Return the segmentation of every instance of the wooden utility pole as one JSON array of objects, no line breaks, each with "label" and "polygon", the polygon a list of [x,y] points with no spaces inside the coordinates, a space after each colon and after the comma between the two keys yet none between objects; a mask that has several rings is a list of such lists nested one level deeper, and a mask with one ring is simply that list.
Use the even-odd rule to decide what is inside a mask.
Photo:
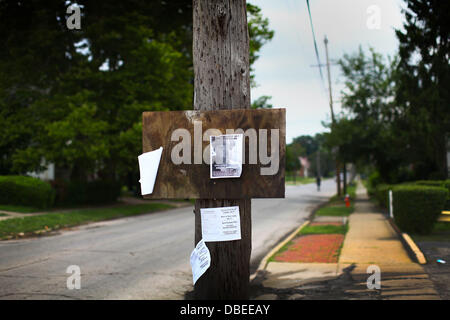
[{"label": "wooden utility pole", "polygon": [[347,169],[346,162],[344,162],[343,165],[343,194],[346,195],[347,193]]},{"label": "wooden utility pole", "polygon": [[321,176],[321,168],[320,151],[320,144],[319,147],[317,151],[316,158],[316,176],[322,177]]},{"label": "wooden utility pole", "polygon": [[[335,125],[335,119],[333,107],[332,90],[331,83],[330,66],[328,52],[328,40],[326,36],[325,35],[324,41],[326,53],[326,62],[328,78],[329,92],[329,100],[331,113],[332,123],[331,129],[332,131]],[[338,160],[336,158],[336,175],[337,191],[337,195],[340,196],[341,194],[341,189],[340,168],[340,164]]]},{"label": "wooden utility pole", "polygon": [[[194,110],[250,109],[249,42],[245,0],[193,0],[193,57],[195,78],[194,83]],[[197,299],[249,299],[249,288],[251,241],[251,198],[238,200],[234,199],[219,200],[209,199],[200,199],[195,201],[195,245],[202,239],[200,208],[232,206],[239,206],[241,223],[241,240],[220,242],[207,242],[211,257],[211,266],[195,284],[194,292]]]}]

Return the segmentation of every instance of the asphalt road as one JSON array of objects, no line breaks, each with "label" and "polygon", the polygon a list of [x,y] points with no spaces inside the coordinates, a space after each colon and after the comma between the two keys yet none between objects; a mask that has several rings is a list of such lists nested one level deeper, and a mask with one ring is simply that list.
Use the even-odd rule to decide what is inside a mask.
[{"label": "asphalt road", "polygon": [[[185,292],[192,289],[192,277],[189,262],[190,254],[194,246],[194,217],[191,206],[168,211],[87,225],[52,236],[31,239],[0,241],[0,299],[183,299]],[[252,254],[251,263],[254,270],[266,253],[280,240],[302,223],[314,207],[335,193],[335,183],[331,180],[322,182],[322,191],[317,192],[315,184],[286,187],[286,199],[252,199]],[[65,272],[70,265],[78,265],[81,271],[81,289],[67,289],[67,279],[71,275]]]}]

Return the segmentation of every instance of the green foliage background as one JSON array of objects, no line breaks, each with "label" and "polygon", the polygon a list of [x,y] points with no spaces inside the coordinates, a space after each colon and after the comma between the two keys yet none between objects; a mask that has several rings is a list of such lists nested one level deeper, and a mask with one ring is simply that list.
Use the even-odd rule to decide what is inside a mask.
[{"label": "green foliage background", "polygon": [[[93,180],[121,180],[131,186],[138,181],[137,155],[142,151],[142,131],[141,116],[143,111],[177,110],[192,109],[193,92],[192,43],[192,1],[138,1],[126,0],[118,2],[76,1],[81,9],[81,30],[69,30],[66,25],[68,2],[60,0],[6,1],[0,3],[0,121],[0,174],[20,174],[44,169],[47,163],[53,162],[65,179],[80,181]],[[251,64],[258,59],[258,50],[273,37],[273,33],[258,7],[248,3],[248,14],[251,56]]]},{"label": "green foliage background", "polygon": [[445,179],[448,175],[447,158],[448,142],[450,138],[450,101],[449,97],[450,69],[450,37],[449,33],[450,5],[449,1],[421,0],[406,0],[406,6],[404,10],[405,21],[402,30],[396,30],[399,46],[398,54],[394,58],[384,57],[372,48],[366,54],[360,47],[358,52],[344,55],[339,62],[344,80],[345,89],[341,92],[343,112],[338,116],[336,124],[328,124],[332,131],[327,137],[328,148],[338,147],[337,157],[344,162],[356,162],[362,168],[377,172],[379,182],[396,183],[421,179]]}]

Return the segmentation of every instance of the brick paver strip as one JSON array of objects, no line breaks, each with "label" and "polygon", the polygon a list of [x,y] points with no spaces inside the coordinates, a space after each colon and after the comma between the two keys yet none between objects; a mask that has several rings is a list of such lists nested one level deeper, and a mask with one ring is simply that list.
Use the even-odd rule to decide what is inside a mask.
[{"label": "brick paver strip", "polygon": [[344,239],[344,235],[338,234],[322,234],[318,235],[307,235],[301,236],[293,240],[292,243],[287,250],[274,257],[275,261],[284,262],[303,262],[308,263],[312,262],[327,263],[337,263],[338,259],[338,251]]}]

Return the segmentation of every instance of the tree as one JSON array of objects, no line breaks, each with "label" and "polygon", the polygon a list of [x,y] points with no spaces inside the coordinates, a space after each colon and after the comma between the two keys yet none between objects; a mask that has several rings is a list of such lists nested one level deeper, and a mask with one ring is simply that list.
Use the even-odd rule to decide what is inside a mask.
[{"label": "tree", "polygon": [[386,60],[372,49],[368,58],[361,49],[357,54],[344,56],[340,63],[345,80],[345,89],[342,93],[342,104],[346,112],[333,127],[333,131],[328,140],[329,145],[340,147],[339,158],[343,161],[350,159],[366,163],[373,163],[378,171],[382,180],[393,183],[414,179],[445,179],[448,171],[446,159],[447,140],[450,128],[449,97],[449,29],[448,25],[450,5],[446,2],[429,0],[408,0],[405,15],[404,31],[396,30],[400,45],[398,58]]},{"label": "tree", "polygon": [[[42,119],[46,117],[49,111],[47,108],[40,110],[33,104],[36,100],[44,99],[52,94],[51,89],[58,81],[60,75],[69,71],[71,63],[67,57],[70,55],[76,59],[76,50],[73,44],[76,33],[70,33],[64,30],[65,5],[63,1],[50,1],[45,3],[34,1],[21,2],[17,1],[1,1],[0,6],[0,36],[2,40],[0,44],[0,154],[0,174],[11,173],[13,162],[12,157],[17,151],[26,149],[30,145],[35,134],[40,132]],[[39,168],[41,162],[38,153],[34,153],[27,156],[35,160],[29,169]]]},{"label": "tree", "polygon": [[397,63],[397,59],[385,58],[370,47],[368,57],[360,47],[358,52],[352,55],[345,54],[339,62],[344,78],[345,89],[341,92],[342,98],[342,106],[346,113],[338,116],[334,125],[332,133],[328,136],[327,143],[330,148],[339,146],[338,159],[343,162],[369,162],[375,164],[384,180],[393,181],[398,179],[397,175],[399,166],[407,164],[404,154],[397,152],[403,145],[403,141],[395,132],[395,124],[398,117],[398,110],[395,106],[395,90],[394,73]]},{"label": "tree", "polygon": [[251,83],[252,87],[256,86],[254,79],[254,68],[251,67],[259,57],[259,53],[262,46],[272,39],[274,35],[274,31],[269,28],[269,20],[263,17],[262,13],[260,8],[247,2],[247,12],[248,26],[250,42],[250,61]]},{"label": "tree", "polygon": [[[127,170],[121,158],[124,147],[120,138],[124,133],[133,129],[140,120],[141,111],[163,109],[162,105],[188,109],[192,101],[190,58],[181,52],[185,21],[180,20],[179,25],[161,32],[167,25],[161,16],[153,16],[163,8],[162,2],[147,4],[141,1],[138,6],[132,1],[124,1],[119,4],[99,4],[79,2],[82,7],[82,27],[80,31],[68,30],[65,24],[66,6],[64,1],[41,2],[37,1],[23,3],[11,1],[2,3],[1,10],[2,35],[6,45],[1,48],[0,71],[1,79],[9,79],[0,82],[1,121],[5,123],[0,144],[3,154],[3,171],[21,173],[40,168],[41,158],[56,162],[58,166],[67,167],[73,176],[82,180],[99,170],[115,178],[122,171]],[[128,163],[139,154],[140,148],[131,150],[127,157]],[[77,127],[77,131],[61,132],[54,123],[66,128]],[[83,126],[76,126],[79,122],[84,115]],[[87,152],[88,144],[96,152]],[[101,141],[96,139],[96,133],[101,133]],[[96,131],[101,126],[101,132]]]},{"label": "tree", "polygon": [[302,147],[299,148],[299,147],[291,143],[291,144],[286,145],[286,172],[294,172],[300,169],[301,168],[301,164],[299,160],[300,155],[304,152]]},{"label": "tree", "polygon": [[405,31],[395,30],[401,47],[399,48],[400,60],[397,71],[397,80],[398,86],[396,100],[403,116],[399,123],[399,132],[403,134],[409,149],[410,161],[414,166],[416,179],[445,179],[448,173],[447,162],[447,142],[450,130],[449,94],[450,72],[450,46],[449,35],[450,5],[449,1],[429,0],[407,0],[407,7],[404,11],[406,21],[403,26]]},{"label": "tree", "polygon": [[315,137],[307,135],[303,135],[293,139],[292,145],[296,145],[300,146],[304,150],[301,155],[308,156],[309,156],[318,150],[319,146],[317,139],[315,139]]},{"label": "tree", "polygon": [[[327,147],[326,141],[328,133],[318,133],[313,137],[317,148],[315,149],[310,149],[311,153],[307,156],[310,162],[310,171],[312,175],[317,176],[319,173],[321,176],[328,177],[333,175],[335,170],[335,164],[332,149]],[[320,168],[317,167],[320,166]]]},{"label": "tree", "polygon": [[264,108],[269,109],[273,108],[273,105],[267,102],[273,97],[269,96],[261,96],[252,103],[251,106],[252,109],[257,109]]},{"label": "tree", "polygon": [[[0,168],[0,174],[23,173],[44,168],[42,158],[68,170],[73,179],[83,180],[96,178],[121,179],[127,178],[137,184],[138,176],[137,155],[141,153],[141,115],[143,111],[191,109],[193,100],[192,29],[192,1],[137,1],[125,0],[118,3],[96,2],[82,0],[76,2],[81,8],[81,30],[69,30],[66,25],[67,1],[59,0],[46,1],[36,0],[32,1],[8,1],[0,3],[0,35],[3,40],[0,46]],[[253,61],[257,59],[258,51],[273,34],[268,28],[268,21],[262,17],[259,8],[249,5],[253,10],[249,15]]]},{"label": "tree", "polygon": [[310,163],[310,171],[312,175],[316,175],[318,172],[317,164],[318,154],[320,151],[320,170],[322,176],[329,176],[333,170],[333,166],[334,166],[330,150],[328,150],[328,145],[326,144],[327,138],[327,134],[322,133],[318,133],[314,136],[304,135],[294,138],[292,142],[286,146],[286,172],[298,170],[301,168],[299,157],[307,157]]}]

